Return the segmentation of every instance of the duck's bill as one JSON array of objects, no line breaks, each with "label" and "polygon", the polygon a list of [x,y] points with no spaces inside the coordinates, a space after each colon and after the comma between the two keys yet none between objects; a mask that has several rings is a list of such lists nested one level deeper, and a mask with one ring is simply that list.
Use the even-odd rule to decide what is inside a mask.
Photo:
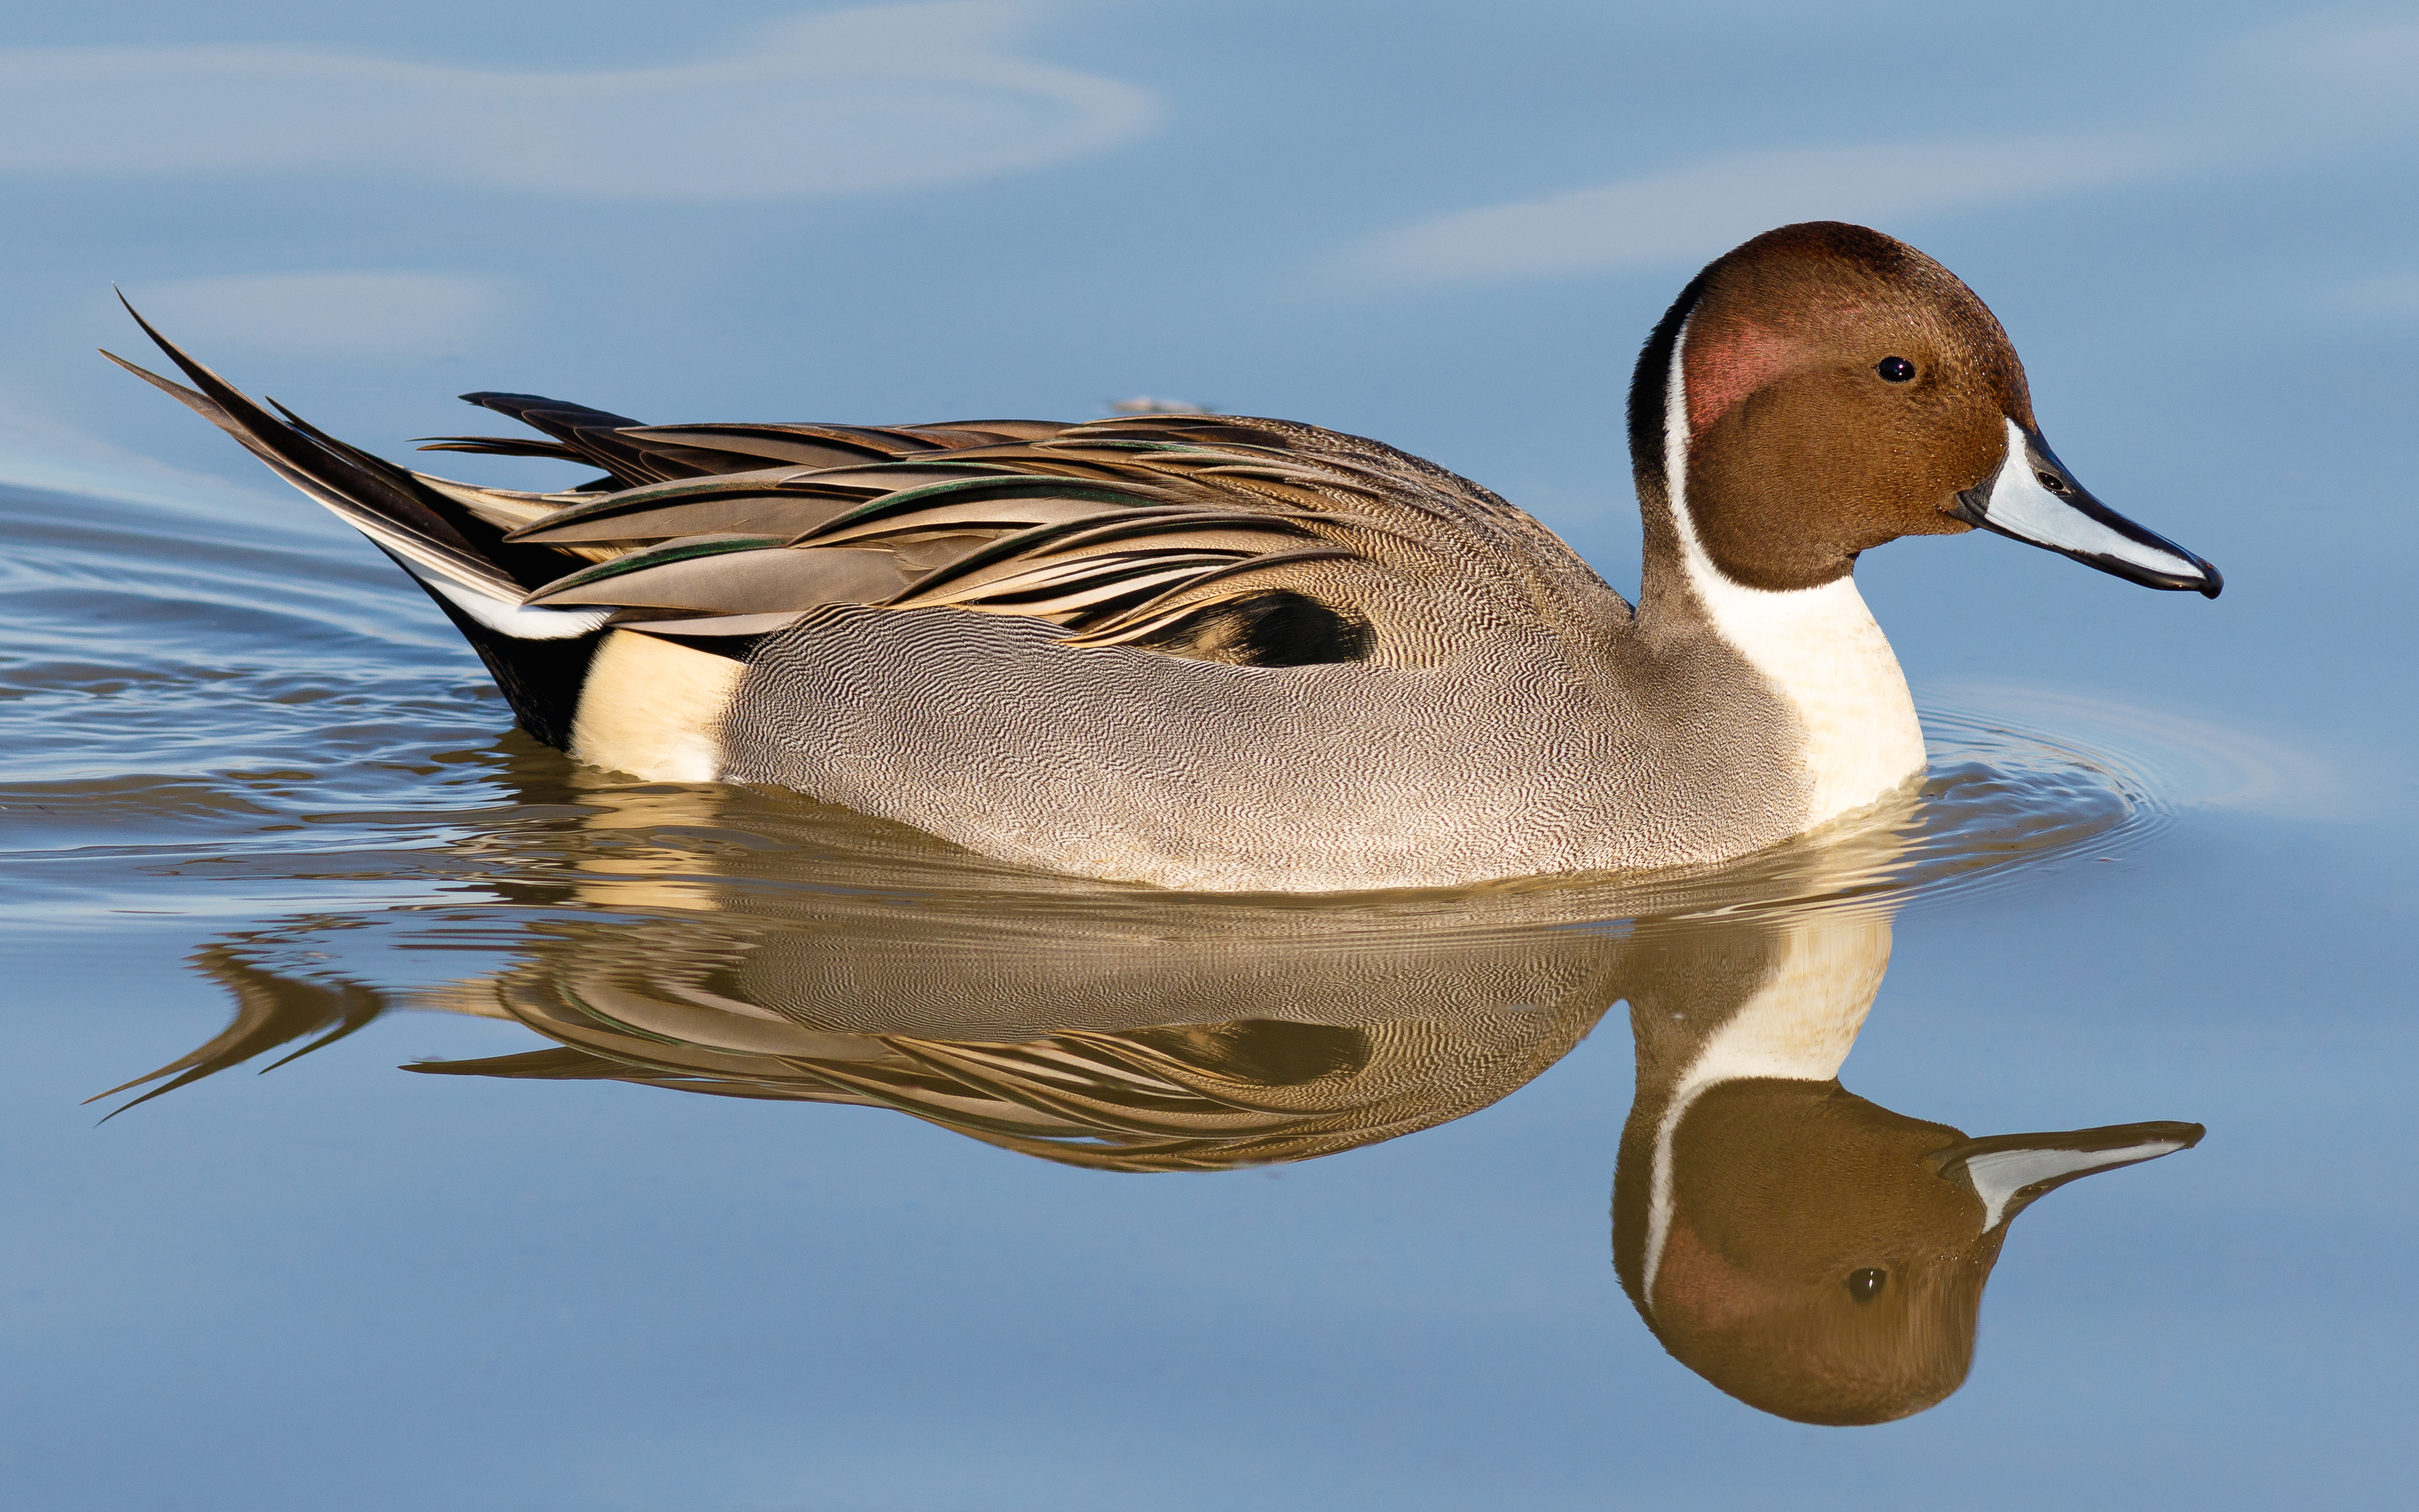
[{"label": "duck's bill", "polygon": [[2207,1132],[2201,1124],[2157,1121],[2056,1133],[2008,1134],[1968,1140],[1930,1155],[1926,1161],[1944,1180],[1967,1180],[1985,1205],[1984,1232],[1988,1232],[2051,1190],[2090,1175],[2161,1157],[2196,1145]]},{"label": "duck's bill", "polygon": [[1953,515],[1973,524],[2071,557],[2101,570],[2155,589],[2196,591],[2214,599],[2223,588],[2223,578],[2212,564],[2105,507],[2076,481],[2037,432],[2027,432],[2010,420],[2007,458],[1990,482],[1958,494]]}]

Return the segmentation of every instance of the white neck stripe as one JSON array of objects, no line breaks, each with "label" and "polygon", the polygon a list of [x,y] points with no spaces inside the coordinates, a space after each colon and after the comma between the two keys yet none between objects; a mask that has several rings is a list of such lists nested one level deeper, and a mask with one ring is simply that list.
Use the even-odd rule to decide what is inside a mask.
[{"label": "white neck stripe", "polygon": [[1685,372],[1692,316],[1684,319],[1672,350],[1665,395],[1665,479],[1687,580],[1707,620],[1744,659],[1771,680],[1795,708],[1804,731],[1801,763],[1805,829],[1874,802],[1925,770],[1922,736],[1903,672],[1849,575],[1811,589],[1769,592],[1736,583],[1714,563],[1695,532],[1687,486],[1690,445]]}]

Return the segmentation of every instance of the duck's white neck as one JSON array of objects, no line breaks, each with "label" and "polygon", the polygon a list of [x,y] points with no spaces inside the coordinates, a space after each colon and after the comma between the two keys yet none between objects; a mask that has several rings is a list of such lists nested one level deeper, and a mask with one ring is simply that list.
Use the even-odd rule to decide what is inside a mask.
[{"label": "duck's white neck", "polygon": [[1685,378],[1688,326],[1684,322],[1669,365],[1665,409],[1665,479],[1686,581],[1709,624],[1745,660],[1771,680],[1797,713],[1805,733],[1801,753],[1808,827],[1876,801],[1924,771],[1926,763],[1921,732],[1903,671],[1849,575],[1814,588],[1775,592],[1744,586],[1726,576],[1711,559],[1696,532],[1687,487],[1690,441]]}]

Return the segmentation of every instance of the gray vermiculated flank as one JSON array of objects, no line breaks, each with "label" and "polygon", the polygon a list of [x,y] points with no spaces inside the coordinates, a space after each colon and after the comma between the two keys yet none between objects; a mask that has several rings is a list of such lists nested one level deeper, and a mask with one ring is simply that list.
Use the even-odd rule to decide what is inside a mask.
[{"label": "gray vermiculated flank", "polygon": [[1771,766],[1771,747],[1743,732],[1735,709],[1658,728],[1649,711],[1612,704],[1570,677],[1548,637],[1497,638],[1438,668],[1394,669],[1356,662],[1275,670],[1186,661],[1119,647],[1066,648],[1054,625],[947,609],[895,611],[834,606],[765,642],[751,658],[725,730],[727,779],[778,784],[923,828],[980,852],[1081,873],[1211,888],[1410,886],[1683,861],[1734,852],[1741,830],[1778,840],[1789,832]]},{"label": "gray vermiculated flank", "polygon": [[1795,832],[1802,799],[1784,768],[1797,743],[1795,718],[1772,687],[1698,616],[1672,613],[1643,624],[1542,525],[1471,484],[1375,443],[1281,423],[1252,421],[1306,450],[1380,463],[1415,510],[1444,572],[1377,576],[1352,606],[1378,622],[1379,656],[1362,661],[1272,669],[1196,661],[1118,646],[1066,647],[1056,625],[954,609],[823,609],[755,650],[724,728],[726,779],[781,785],[932,832],[983,853],[1078,873],[1194,888],[1303,890],[1450,885],[1487,878],[1681,863],[1731,856]]}]

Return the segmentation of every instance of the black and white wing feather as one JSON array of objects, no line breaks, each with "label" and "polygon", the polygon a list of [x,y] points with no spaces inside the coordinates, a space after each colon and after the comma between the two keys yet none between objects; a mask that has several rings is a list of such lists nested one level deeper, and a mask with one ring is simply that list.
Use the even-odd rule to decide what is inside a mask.
[{"label": "black and white wing feather", "polygon": [[1425,660],[1471,627],[1537,614],[1541,600],[1600,580],[1525,516],[1461,480],[1371,444],[1279,422],[1179,418],[1067,426],[1044,437],[823,469],[761,469],[588,497],[513,532],[512,542],[619,550],[536,589],[528,601],[539,607],[611,606],[628,622],[667,634],[758,633],[827,604],[955,609],[1051,620],[1074,646],[1132,645],[1186,657],[1271,665],[1354,659]]},{"label": "black and white wing feather", "polygon": [[[1556,604],[1604,603],[1602,581],[1537,522],[1475,485],[1381,444],[1279,420],[1194,416],[1127,417],[1084,424],[995,419],[894,427],[763,423],[649,426],[625,416],[534,395],[481,392],[464,397],[529,424],[544,438],[441,437],[425,449],[545,456],[597,468],[604,475],[562,493],[530,493],[464,485],[394,466],[250,399],[144,325],[195,389],[122,363],[197,410],[400,561],[466,628],[511,695],[510,644],[591,636],[612,625],[735,650],[826,605],[951,609],[1052,621],[1073,646],[1126,645],[1193,659],[1278,666],[1337,661],[1432,662],[1489,626],[1550,619]],[[525,724],[547,724],[515,697]]]}]

